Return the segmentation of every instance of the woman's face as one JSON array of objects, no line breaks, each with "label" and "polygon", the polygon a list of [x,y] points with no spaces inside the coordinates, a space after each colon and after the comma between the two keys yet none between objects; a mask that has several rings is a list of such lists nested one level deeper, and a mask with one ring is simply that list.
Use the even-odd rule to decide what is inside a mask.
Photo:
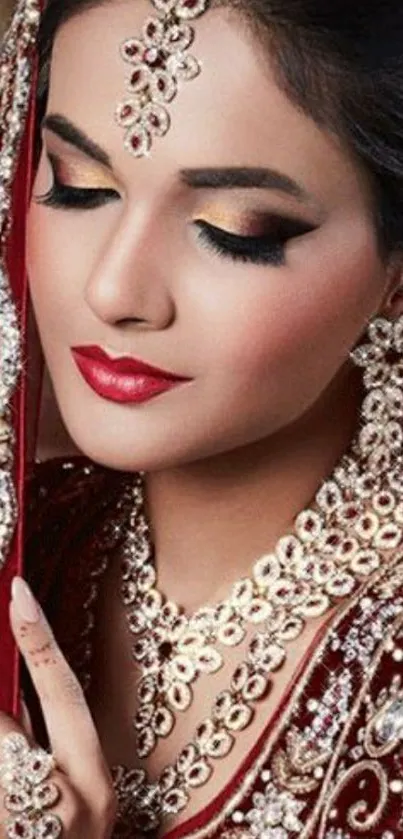
[{"label": "woman's face", "polygon": [[[386,273],[378,253],[366,179],[339,144],[296,108],[278,88],[265,58],[240,22],[222,9],[211,10],[195,22],[196,38],[191,50],[202,64],[202,73],[190,82],[184,82],[169,109],[172,125],[166,136],[155,140],[150,157],[136,159],[124,149],[123,132],[113,119],[116,106],[125,97],[126,68],[118,50],[122,41],[139,33],[151,9],[148,2],[125,0],[84,12],[61,27],[55,45],[43,148],[29,218],[28,253],[31,290],[44,351],[64,421],[77,446],[94,460],[121,469],[157,469],[186,463],[254,443],[296,422],[326,394],[367,322],[380,306],[386,290]],[[111,358],[134,358],[185,378],[184,382],[138,402],[133,395],[133,376],[103,371],[91,360],[84,369],[72,348],[98,347]]]}]

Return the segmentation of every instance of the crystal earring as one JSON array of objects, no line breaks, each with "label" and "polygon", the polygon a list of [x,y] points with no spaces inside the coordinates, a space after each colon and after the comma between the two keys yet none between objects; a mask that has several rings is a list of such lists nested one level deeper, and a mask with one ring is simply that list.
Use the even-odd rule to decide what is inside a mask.
[{"label": "crystal earring", "polygon": [[355,365],[363,369],[363,382],[366,393],[361,409],[362,424],[357,439],[357,453],[366,466],[367,473],[378,481],[384,476],[389,487],[399,492],[403,492],[403,323],[403,315],[393,321],[383,317],[378,317],[369,324],[367,335],[368,341],[354,349],[350,356]]}]

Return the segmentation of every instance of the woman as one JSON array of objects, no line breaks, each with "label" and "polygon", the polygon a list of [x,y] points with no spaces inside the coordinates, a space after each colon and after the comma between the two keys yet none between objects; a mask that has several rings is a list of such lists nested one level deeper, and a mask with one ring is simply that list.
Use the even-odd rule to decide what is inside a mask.
[{"label": "woman", "polygon": [[[403,290],[401,197],[403,188],[403,12],[400,1],[354,3],[295,0],[213,3],[197,0],[50,1],[43,11],[39,40],[39,73],[31,72],[37,111],[31,113],[13,188],[15,226],[7,234],[9,271],[18,311],[26,312],[21,245],[27,182],[34,176],[27,217],[26,261],[34,313],[44,357],[65,428],[79,455],[38,462],[28,483],[25,546],[22,563],[22,492],[18,533],[2,574],[4,613],[13,576],[10,616],[15,641],[25,660],[23,714],[9,701],[19,682],[9,676],[0,721],[3,836],[132,837],[251,839],[398,837],[403,827],[403,565],[402,542]],[[3,164],[10,131],[20,132],[29,88],[15,73],[31,59],[37,11],[33,2],[21,2],[4,53],[3,146],[0,167],[6,188],[11,190],[11,166]],[[27,416],[30,435],[36,423],[25,385],[40,381],[30,348],[13,417]],[[5,627],[1,646],[5,673],[16,669]],[[20,486],[26,457],[20,434],[16,464]],[[2,552],[12,529],[12,504]],[[15,335],[11,320],[5,340]]]}]

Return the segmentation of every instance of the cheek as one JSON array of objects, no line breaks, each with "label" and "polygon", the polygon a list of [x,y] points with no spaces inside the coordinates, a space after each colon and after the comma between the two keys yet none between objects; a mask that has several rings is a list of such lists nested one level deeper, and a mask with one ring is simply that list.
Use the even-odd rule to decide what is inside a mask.
[{"label": "cheek", "polygon": [[[279,391],[301,386],[302,379],[306,388],[321,387],[326,379],[330,380],[344,362],[367,322],[380,305],[384,289],[382,270],[373,240],[373,232],[363,229],[348,248],[345,240],[341,248],[333,242],[316,250],[312,248],[306,260],[293,266],[292,252],[287,267],[278,269],[259,270],[259,280],[249,285],[249,295],[235,294],[233,300],[221,308],[225,315],[217,331],[223,367],[247,388],[259,385],[265,380],[274,387],[277,382]],[[250,276],[258,276],[255,268]]]}]

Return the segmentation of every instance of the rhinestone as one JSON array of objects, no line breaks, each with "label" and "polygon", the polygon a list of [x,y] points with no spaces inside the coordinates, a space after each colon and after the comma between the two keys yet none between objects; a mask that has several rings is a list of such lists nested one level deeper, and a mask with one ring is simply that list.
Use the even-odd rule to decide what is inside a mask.
[{"label": "rhinestone", "polygon": [[31,794],[24,789],[18,791],[12,792],[5,796],[4,803],[5,808],[11,812],[23,813],[22,812],[28,809],[31,803]]},{"label": "rhinestone", "polygon": [[7,820],[5,824],[7,839],[35,839],[35,831],[32,822],[27,818],[22,815]]},{"label": "rhinestone", "polygon": [[121,46],[121,54],[123,59],[128,62],[137,64],[142,56],[143,50],[143,43],[138,39],[132,38],[125,41]]},{"label": "rhinestone", "polygon": [[274,554],[262,556],[255,565],[253,571],[253,575],[256,582],[263,589],[269,587],[272,581],[276,580],[280,577],[281,567],[279,560]]},{"label": "rhinestone", "polygon": [[268,681],[266,677],[262,675],[256,674],[250,678],[245,686],[242,691],[242,696],[247,702],[254,701],[261,699],[265,694],[267,690]]},{"label": "rhinestone", "polygon": [[170,53],[170,52],[183,51],[187,49],[192,43],[194,36],[192,28],[188,25],[183,23],[175,26],[171,26],[165,36],[163,43],[163,48]]},{"label": "rhinestone", "polygon": [[245,685],[249,678],[250,673],[248,664],[244,662],[237,667],[232,677],[231,682],[231,689],[237,692],[241,690]]},{"label": "rhinestone", "polygon": [[140,682],[138,688],[138,695],[140,702],[145,704],[152,703],[155,697],[156,693],[156,683],[154,677],[146,676]]},{"label": "rhinestone", "polygon": [[135,124],[139,117],[139,109],[138,104],[135,99],[127,99],[120,103],[116,111],[116,122],[122,127],[126,128]]},{"label": "rhinestone", "polygon": [[209,756],[215,759],[224,757],[228,755],[232,748],[234,743],[234,739],[227,731],[217,731],[210,738],[205,745],[205,753]]},{"label": "rhinestone", "polygon": [[187,804],[189,799],[186,793],[183,789],[175,789],[170,791],[163,797],[163,810],[168,814],[176,814],[180,812]]},{"label": "rhinestone", "polygon": [[253,595],[253,582],[249,579],[246,579],[236,582],[232,588],[231,601],[235,606],[244,606],[248,604],[252,599]]},{"label": "rhinestone", "polygon": [[403,318],[399,317],[396,321],[394,325],[394,347],[397,353],[401,354],[403,351]]},{"label": "rhinestone", "polygon": [[155,733],[158,737],[167,737],[171,732],[174,726],[174,718],[172,714],[169,709],[161,705],[157,710],[154,715],[152,722],[152,726]]},{"label": "rhinestone", "polygon": [[363,402],[361,410],[364,418],[369,422],[379,422],[385,419],[388,410],[387,403],[383,390],[375,389],[366,396]]},{"label": "rhinestone", "polygon": [[33,789],[32,794],[32,803],[35,809],[40,810],[52,806],[57,803],[60,797],[60,792],[56,784],[49,782],[50,783],[43,784]]},{"label": "rhinestone", "polygon": [[392,322],[384,318],[377,318],[371,322],[368,328],[368,335],[372,343],[381,348],[382,350],[387,351],[391,348],[393,340],[393,326]]},{"label": "rhinestone", "polygon": [[153,103],[143,109],[143,117],[144,125],[151,134],[158,136],[164,136],[170,128],[170,118],[168,112],[163,106]]},{"label": "rhinestone", "polygon": [[166,767],[162,772],[159,779],[159,788],[161,793],[164,794],[170,790],[174,786],[177,781],[177,771],[172,767]]},{"label": "rhinestone", "polygon": [[175,79],[170,73],[163,71],[158,71],[153,74],[150,84],[151,91],[153,100],[168,103],[175,97],[177,90],[177,85]]},{"label": "rhinestone", "polygon": [[342,494],[337,483],[333,481],[326,481],[316,494],[316,502],[318,506],[324,513],[328,514],[334,512],[342,501]]},{"label": "rhinestone", "polygon": [[309,510],[303,512],[298,515],[295,524],[297,534],[302,541],[309,543],[314,542],[319,536],[322,530],[323,526],[322,520],[320,515],[313,511]]},{"label": "rhinestone", "polygon": [[158,614],[161,608],[162,602],[162,596],[159,591],[154,590],[150,590],[144,595],[142,607],[146,618],[151,620],[155,618]]},{"label": "rhinestone", "polygon": [[[143,38],[146,45],[151,46],[157,44],[162,41],[164,34],[165,29],[164,24],[159,18],[153,17],[149,17],[146,21],[143,27]],[[140,40],[141,49],[143,48]]]},{"label": "rhinestone", "polygon": [[[202,672],[209,673],[215,673],[220,669],[223,663],[223,659],[219,652],[212,647],[206,647],[198,652],[196,657],[198,666]],[[220,632],[218,635],[218,640],[220,640]]]},{"label": "rhinestone", "polygon": [[230,710],[226,716],[224,722],[226,727],[231,731],[240,731],[245,729],[249,724],[253,716],[253,711],[246,704],[236,703]]},{"label": "rhinestone", "polygon": [[128,606],[133,604],[135,602],[137,593],[137,587],[135,583],[131,580],[125,580],[121,586],[121,596],[124,604]]},{"label": "rhinestone", "polygon": [[380,559],[376,551],[370,550],[360,550],[351,562],[351,569],[355,574],[367,576],[380,567]]},{"label": "rhinestone", "polygon": [[150,704],[143,705],[137,710],[134,721],[136,729],[142,729],[150,724],[154,713],[154,705],[150,703]]},{"label": "rhinestone", "polygon": [[[342,541],[339,546],[335,552],[335,556],[336,560],[344,563],[348,563],[352,559],[359,549],[359,543],[357,539],[353,537],[348,537]],[[358,521],[357,524],[358,527]]]},{"label": "rhinestone", "polygon": [[276,548],[276,552],[282,564],[287,566],[290,561],[297,561],[303,557],[303,547],[299,539],[294,536],[284,536],[278,542]]},{"label": "rhinestone", "polygon": [[149,151],[151,147],[151,141],[149,133],[140,124],[136,124],[133,129],[129,129],[126,135],[124,144],[127,151],[136,157],[140,157],[146,155]]},{"label": "rhinestone", "polygon": [[312,594],[303,604],[299,606],[299,611],[302,616],[307,617],[321,617],[329,609],[330,603],[329,597],[323,593],[321,594]]},{"label": "rhinestone", "polygon": [[[249,622],[253,624],[259,624],[266,620],[270,615],[272,611],[272,606],[265,600],[258,598],[253,598],[250,603],[245,606],[242,610],[243,617]],[[278,581],[273,587],[272,591],[274,596],[279,597],[275,595],[273,590],[276,585],[281,586]],[[289,596],[288,591],[284,596]]]},{"label": "rhinestone", "polygon": [[304,624],[301,618],[297,616],[291,616],[286,619],[279,632],[279,641],[291,641],[296,639],[301,634]]},{"label": "rhinestone", "polygon": [[208,0],[177,0],[177,4],[175,8],[175,12],[179,18],[184,19],[191,19],[196,17],[202,14],[207,8]]},{"label": "rhinestone", "polygon": [[325,587],[328,594],[337,598],[347,596],[354,591],[356,584],[355,578],[346,572],[341,572],[336,575],[327,583]]},{"label": "rhinestone", "polygon": [[171,671],[172,677],[187,684],[194,680],[196,673],[194,664],[184,655],[177,655],[171,664]]},{"label": "rhinestone", "polygon": [[199,748],[199,750],[203,750],[206,744],[210,739],[216,732],[216,728],[215,724],[212,719],[207,719],[197,727],[196,733],[195,740]]},{"label": "rhinestone", "polygon": [[192,692],[188,685],[184,683],[176,682],[175,684],[170,686],[167,692],[167,698],[172,708],[179,711],[184,711],[190,706],[193,696]]},{"label": "rhinestone", "polygon": [[397,548],[401,541],[402,535],[402,531],[398,524],[391,522],[380,527],[378,532],[375,536],[374,541],[375,547],[381,549],[393,549]]},{"label": "rhinestone", "polygon": [[196,762],[189,768],[185,774],[185,779],[188,785],[192,788],[196,788],[205,784],[210,778],[213,770],[206,760],[201,759]]},{"label": "rhinestone", "polygon": [[182,750],[180,754],[176,764],[178,772],[182,773],[186,771],[194,762],[198,756],[198,752],[196,748],[192,743]]},{"label": "rhinestone", "polygon": [[57,838],[63,834],[63,826],[59,817],[54,814],[43,814],[38,820],[35,826],[35,839],[59,839]]},{"label": "rhinestone", "polygon": [[396,452],[400,450],[402,446],[403,440],[403,431],[400,423],[396,421],[390,421],[386,426],[384,430],[384,435],[385,445],[391,449]]},{"label": "rhinestone", "polygon": [[262,654],[259,658],[259,664],[264,671],[268,672],[275,672],[283,664],[286,655],[283,647],[277,644],[273,643],[268,645]]},{"label": "rhinestone", "polygon": [[191,631],[187,632],[183,635],[178,643],[178,648],[179,652],[187,655],[191,653],[197,652],[203,644],[203,635],[199,632]]},{"label": "rhinestone", "polygon": [[369,344],[368,344],[357,347],[350,355],[351,359],[357,366],[366,368],[372,364],[382,361],[383,357],[383,353],[380,347]]},{"label": "rhinestone", "polygon": [[319,559],[316,563],[313,570],[313,578],[315,582],[321,585],[326,583],[331,579],[335,572],[335,565],[333,561],[329,560],[322,559],[322,560]]},{"label": "rhinestone", "polygon": [[376,735],[379,743],[385,744],[394,742],[402,738],[403,734],[403,700],[397,699],[391,703],[387,709],[381,715],[378,719],[375,725]]},{"label": "rhinestone", "polygon": [[390,515],[394,510],[396,505],[396,501],[394,495],[390,492],[384,490],[374,495],[373,500],[373,505],[375,512],[382,516]]},{"label": "rhinestone", "polygon": [[382,444],[383,438],[383,430],[376,422],[370,422],[365,425],[359,435],[359,445],[362,453],[367,457],[373,449],[378,447]]},{"label": "rhinestone", "polygon": [[379,528],[379,518],[375,513],[365,512],[364,514],[360,515],[355,524],[355,531],[362,540],[368,541],[373,539]]},{"label": "rhinestone", "polygon": [[222,691],[216,698],[213,707],[213,719],[218,720],[224,719],[227,714],[232,706],[233,702],[231,695],[228,691]]},{"label": "rhinestone", "polygon": [[[240,644],[245,637],[246,631],[241,623],[233,621],[219,628],[217,634],[217,640],[225,646],[236,646]],[[242,609],[242,614],[247,619],[248,610],[252,610],[254,601]],[[220,665],[221,667],[222,660],[221,658]]]},{"label": "rhinestone", "polygon": [[38,784],[46,779],[54,768],[55,764],[53,756],[41,749],[33,749],[25,758],[25,763],[27,776],[33,784]]},{"label": "rhinestone", "polygon": [[18,759],[25,758],[29,753],[29,745],[26,737],[18,732],[14,732],[5,736],[0,746],[2,759],[7,762],[10,761],[14,763],[16,758]]},{"label": "rhinestone", "polygon": [[155,747],[156,743],[156,737],[152,728],[148,727],[138,732],[137,739],[137,752],[139,757],[143,759],[147,757],[151,753]]}]

